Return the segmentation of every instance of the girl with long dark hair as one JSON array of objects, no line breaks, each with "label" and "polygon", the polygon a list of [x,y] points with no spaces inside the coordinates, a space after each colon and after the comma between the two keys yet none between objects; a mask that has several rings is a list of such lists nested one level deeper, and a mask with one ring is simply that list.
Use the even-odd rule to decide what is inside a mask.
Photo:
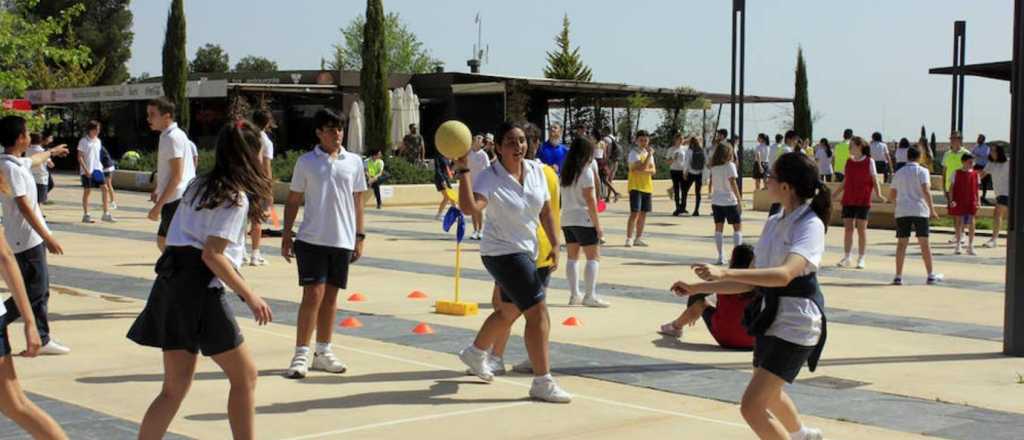
[{"label": "girl with long dark hair", "polygon": [[237,272],[244,253],[246,219],[258,223],[266,219],[264,208],[271,198],[271,183],[259,157],[260,143],[259,130],[247,122],[238,122],[224,127],[218,134],[215,165],[211,171],[190,184],[169,227],[165,250],[156,264],[157,277],[145,307],[130,329],[127,337],[141,345],[162,348],[165,373],[162,390],[147,410],[139,431],[139,439],[160,439],[165,434],[189,389],[195,372],[199,352],[215,361],[229,379],[228,416],[234,439],[254,439],[254,404],[257,369],[225,297],[225,285],[240,296],[250,309],[257,323],[263,326],[273,319],[268,305]]},{"label": "girl with long dark hair", "polygon": [[859,269],[865,268],[865,258],[867,241],[866,232],[872,200],[872,191],[884,204],[888,200],[882,195],[879,174],[876,169],[876,162],[871,159],[869,145],[862,137],[854,136],[850,142],[850,157],[846,163],[845,176],[841,187],[834,193],[834,198],[842,200],[842,216],[844,224],[844,257],[838,262],[837,267],[847,267],[852,263],[851,256],[854,228],[857,232],[859,257],[855,266]]},{"label": "girl with long dark hair", "polygon": [[[590,307],[609,307],[608,303],[598,297],[596,292],[597,278],[599,266],[599,246],[603,233],[597,211],[597,198],[595,176],[595,164],[592,159],[594,148],[593,142],[589,138],[581,137],[574,140],[562,168],[560,176],[560,192],[562,196],[561,223],[567,249],[566,274],[570,291],[569,306],[582,305]],[[584,292],[580,294],[578,266],[578,259],[581,247],[586,258],[584,270]]]},{"label": "girl with long dark hair", "polygon": [[816,164],[806,155],[799,153],[785,153],[777,159],[768,180],[768,195],[782,205],[782,211],[768,218],[755,250],[755,269],[735,269],[703,264],[693,264],[694,273],[706,283],[695,284],[679,281],[671,287],[676,294],[689,295],[711,291],[721,295],[745,293],[757,287],[761,293],[761,299],[751,305],[743,321],[749,333],[755,336],[752,379],[742,397],[741,413],[756,435],[763,439],[822,439],[822,432],[802,425],[795,405],[783,389],[785,383],[792,383],[805,363],[814,371],[825,343],[827,331],[823,296],[816,277],[825,249],[825,234],[831,211],[831,196],[828,187],[818,179]]}]

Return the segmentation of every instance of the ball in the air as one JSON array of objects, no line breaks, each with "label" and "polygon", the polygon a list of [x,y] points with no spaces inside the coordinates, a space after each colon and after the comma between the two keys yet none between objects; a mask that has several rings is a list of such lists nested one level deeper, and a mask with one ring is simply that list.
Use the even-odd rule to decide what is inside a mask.
[{"label": "ball in the air", "polygon": [[472,135],[468,127],[462,122],[455,120],[450,120],[443,123],[437,130],[435,136],[435,144],[439,152],[449,159],[454,160],[465,156],[469,151],[471,147]]}]

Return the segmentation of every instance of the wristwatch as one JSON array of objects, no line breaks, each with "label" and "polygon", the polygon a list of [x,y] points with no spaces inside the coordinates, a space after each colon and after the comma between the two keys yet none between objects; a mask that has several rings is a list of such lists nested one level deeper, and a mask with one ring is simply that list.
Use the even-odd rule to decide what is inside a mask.
[{"label": "wristwatch", "polygon": [[366,234],[362,233],[357,233],[356,236],[357,240],[362,241],[364,241],[366,238]]}]

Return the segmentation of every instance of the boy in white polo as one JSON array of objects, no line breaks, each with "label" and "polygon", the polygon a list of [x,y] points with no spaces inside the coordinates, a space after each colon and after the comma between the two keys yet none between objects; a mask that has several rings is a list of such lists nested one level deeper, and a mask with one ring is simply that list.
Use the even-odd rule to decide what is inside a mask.
[{"label": "boy in white polo", "polygon": [[83,190],[82,204],[83,212],[82,223],[95,223],[89,212],[89,201],[92,189],[96,188],[101,190],[103,213],[102,220],[108,222],[116,222],[109,210],[110,206],[110,195],[106,190],[101,157],[102,144],[99,138],[101,126],[98,121],[92,120],[86,124],[86,135],[81,138],[78,145],[78,160]]},{"label": "boy in white polo", "polygon": [[[283,257],[289,262],[294,255],[297,261],[299,283],[303,288],[303,296],[298,315],[295,354],[285,376],[292,378],[303,378],[310,368],[310,341],[316,328],[316,344],[311,369],[335,373],[344,373],[347,367],[330,351],[338,290],[347,288],[349,265],[361,258],[364,238],[362,193],[367,190],[365,171],[360,156],[345,151],[341,144],[346,118],[323,108],[314,117],[314,127],[321,144],[300,157],[295,165],[286,206],[281,248]],[[292,228],[303,198],[305,209],[303,219],[294,242]]]},{"label": "boy in white polo", "polygon": [[926,284],[935,284],[942,281],[944,275],[933,272],[933,261],[928,237],[930,230],[929,219],[938,217],[934,207],[930,190],[930,172],[917,163],[922,153],[915,147],[910,147],[907,152],[908,162],[895,174],[890,192],[890,199],[895,201],[895,216],[897,228],[896,274],[892,285],[903,285],[902,275],[911,229],[913,229],[920,245],[922,257],[928,274]]},{"label": "boy in white polo", "polygon": [[[0,195],[3,212],[5,238],[12,249],[23,279],[42,345],[40,354],[67,354],[71,350],[50,338],[48,320],[49,280],[46,253],[63,254],[63,249],[51,234],[43,218],[37,199],[37,188],[31,170],[33,166],[44,164],[53,156],[61,157],[68,154],[67,148],[63,145],[27,158],[21,157],[29,147],[30,139],[24,119],[17,116],[7,116],[0,120],[0,142],[4,149],[4,154],[0,156],[0,173],[10,189],[10,193]],[[21,316],[11,298],[0,309],[5,308],[9,311],[0,318],[0,325],[6,326]]]},{"label": "boy in white polo", "polygon": [[162,253],[166,245],[167,232],[184,191],[196,174],[195,161],[188,137],[174,121],[175,104],[162,97],[150,101],[147,107],[147,119],[152,130],[161,132],[158,149],[157,178],[157,188],[150,196],[154,204],[147,217],[153,221],[159,221],[157,244]]}]

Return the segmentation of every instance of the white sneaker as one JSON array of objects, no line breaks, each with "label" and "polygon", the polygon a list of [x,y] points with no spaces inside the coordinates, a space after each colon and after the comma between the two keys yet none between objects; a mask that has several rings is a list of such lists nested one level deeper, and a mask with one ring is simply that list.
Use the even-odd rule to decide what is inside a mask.
[{"label": "white sneaker", "polygon": [[251,263],[251,259],[250,255],[246,254],[243,254],[243,256],[242,261],[243,259],[242,265],[250,265]]},{"label": "white sneaker", "polygon": [[944,280],[944,276],[942,273],[935,273],[928,275],[928,276],[926,280],[926,284],[931,285],[937,284]]},{"label": "white sneaker", "polygon": [[648,247],[649,245],[645,242],[639,238],[636,238],[633,243],[634,246],[641,247]]},{"label": "white sneaker", "polygon": [[460,351],[459,356],[460,360],[468,367],[472,374],[487,382],[493,381],[494,375],[490,369],[488,363],[488,353],[475,348],[472,345]]},{"label": "white sneaker", "polygon": [[529,392],[530,397],[537,400],[553,403],[570,403],[572,399],[571,395],[560,388],[554,380],[548,379],[541,379],[539,380],[535,378]]},{"label": "white sneaker", "polygon": [[52,339],[49,342],[40,348],[39,353],[41,355],[65,355],[70,353],[71,349],[56,341]]},{"label": "white sneaker", "polygon": [[113,217],[111,213],[107,213],[103,214],[101,218],[103,222],[113,223],[117,223],[117,220]]},{"label": "white sneaker", "polygon": [[858,260],[856,266],[857,269],[864,269],[866,265],[865,264],[865,259],[862,255]]},{"label": "white sneaker", "polygon": [[956,255],[962,255],[963,253],[962,246],[958,243],[955,248],[953,253]]},{"label": "white sneaker", "polygon": [[488,365],[491,370],[493,375],[498,376],[506,375],[507,373],[506,367],[504,362],[502,358],[495,356],[489,353],[487,359]]},{"label": "white sneaker", "polygon": [[674,327],[674,322],[671,322],[661,325],[657,333],[663,335],[677,338],[681,338],[683,334],[683,329]]},{"label": "white sneaker", "polygon": [[724,257],[720,256],[719,256],[714,263],[715,265],[722,266],[726,264]]},{"label": "white sneaker", "polygon": [[973,256],[977,255],[976,252],[975,248],[973,245],[969,245],[966,250],[967,255],[969,255]]},{"label": "white sneaker", "polygon": [[582,303],[585,307],[602,308],[609,308],[611,304],[599,298],[595,295],[588,295],[583,298]]},{"label": "white sneaker", "polygon": [[253,256],[248,260],[250,260],[248,264],[252,266],[264,266],[268,264],[268,262],[259,254],[253,254]]},{"label": "white sneaker", "polygon": [[337,374],[344,373],[347,369],[346,365],[336,358],[332,351],[328,351],[323,353],[315,353],[312,365],[312,370],[323,371]]},{"label": "white sneaker", "polygon": [[997,241],[994,239],[990,239],[983,244],[983,247],[988,248],[995,248],[999,245],[997,245]]},{"label": "white sneaker", "polygon": [[582,306],[583,304],[583,299],[581,295],[572,295],[571,293],[570,298],[568,304],[570,306]]},{"label": "white sneaker", "polygon": [[849,267],[850,265],[850,258],[849,256],[845,256],[835,265],[838,267]]},{"label": "white sneaker", "polygon": [[95,220],[88,214],[84,214],[82,218],[82,223],[95,223]]},{"label": "white sneaker", "polygon": [[529,359],[527,359],[513,366],[512,371],[519,374],[533,374],[532,364]]},{"label": "white sneaker", "polygon": [[118,204],[117,206],[116,202],[110,202],[109,207],[110,210],[117,210],[118,208]]},{"label": "white sneaker", "polygon": [[632,247],[633,247],[634,243],[633,239],[631,238],[627,238],[625,242],[625,247],[629,248]]},{"label": "white sneaker", "polygon": [[292,379],[300,379],[306,377],[309,369],[309,352],[304,353],[296,353],[293,358],[285,376]]},{"label": "white sneaker", "polygon": [[803,436],[803,440],[823,440],[823,434],[821,430],[816,428],[805,428],[805,435]]}]

